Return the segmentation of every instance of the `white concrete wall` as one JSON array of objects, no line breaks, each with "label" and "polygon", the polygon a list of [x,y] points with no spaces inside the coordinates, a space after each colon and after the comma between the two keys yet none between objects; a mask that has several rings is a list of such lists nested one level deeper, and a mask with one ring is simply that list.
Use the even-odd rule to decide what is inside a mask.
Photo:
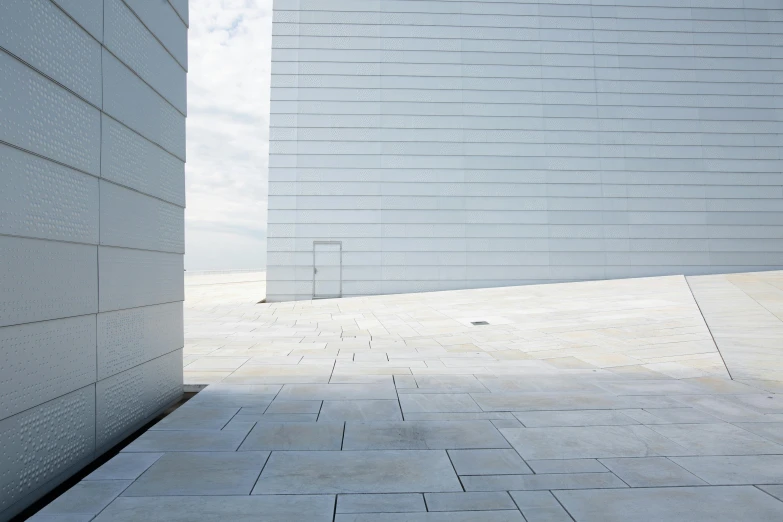
[{"label": "white concrete wall", "polygon": [[184,154],[186,97],[187,0],[4,0],[0,4],[0,313],[0,519],[5,521],[179,398],[182,392],[184,207]]},{"label": "white concrete wall", "polygon": [[272,81],[268,263],[268,300],[306,299],[312,295],[313,241],[342,240],[344,296],[670,274],[698,274],[760,270],[783,266],[783,178],[781,172],[783,4],[778,0],[543,0],[537,3],[519,0],[275,0]]}]

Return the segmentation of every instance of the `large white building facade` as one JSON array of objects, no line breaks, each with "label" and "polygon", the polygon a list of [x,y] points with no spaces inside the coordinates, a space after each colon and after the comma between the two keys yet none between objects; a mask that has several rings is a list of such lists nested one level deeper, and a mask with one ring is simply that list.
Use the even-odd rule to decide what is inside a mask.
[{"label": "large white building facade", "polygon": [[6,521],[146,423],[182,396],[184,207],[185,189],[184,175],[188,0],[0,0],[0,521]]},{"label": "large white building facade", "polygon": [[275,0],[272,81],[268,249],[268,301],[674,274],[699,274],[761,270],[783,267],[783,181],[781,151],[783,124],[783,3],[779,0],[496,0]]}]

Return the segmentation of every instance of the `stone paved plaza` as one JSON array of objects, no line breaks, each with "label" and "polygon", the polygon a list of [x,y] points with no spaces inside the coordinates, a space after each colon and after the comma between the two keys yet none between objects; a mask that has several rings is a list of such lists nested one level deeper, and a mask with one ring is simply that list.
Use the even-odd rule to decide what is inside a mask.
[{"label": "stone paved plaza", "polygon": [[411,522],[512,521],[544,522],[681,521],[783,521],[783,271],[725,276],[669,277],[268,304],[257,304],[264,296],[263,272],[187,277],[185,382],[210,385],[38,514],[36,521],[264,521]]}]

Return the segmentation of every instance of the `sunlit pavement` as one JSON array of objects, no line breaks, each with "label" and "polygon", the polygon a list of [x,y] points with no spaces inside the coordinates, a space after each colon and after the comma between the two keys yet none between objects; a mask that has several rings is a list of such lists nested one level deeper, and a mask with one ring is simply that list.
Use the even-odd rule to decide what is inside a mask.
[{"label": "sunlit pavement", "polygon": [[312,521],[648,521],[783,520],[783,272],[694,277],[670,277],[264,304],[263,273],[189,275],[186,281],[184,382],[209,386],[40,513],[38,520],[163,521],[235,520]]}]

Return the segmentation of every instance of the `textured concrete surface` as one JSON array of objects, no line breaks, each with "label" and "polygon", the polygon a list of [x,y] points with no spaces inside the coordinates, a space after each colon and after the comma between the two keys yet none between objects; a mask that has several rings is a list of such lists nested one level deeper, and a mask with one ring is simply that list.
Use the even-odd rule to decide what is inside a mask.
[{"label": "textured concrete surface", "polygon": [[[187,278],[185,379],[192,384],[213,383],[50,506],[40,517],[81,516],[80,520],[229,520],[481,521],[766,521],[783,519],[783,420],[782,381],[767,379],[783,366],[783,351],[769,343],[779,322],[783,292],[780,272],[701,278],[670,277],[258,305],[263,296],[263,274],[243,274],[233,283],[229,274]],[[727,345],[731,356],[718,350],[726,338],[747,340]],[[750,315],[764,320],[733,321]]]}]

